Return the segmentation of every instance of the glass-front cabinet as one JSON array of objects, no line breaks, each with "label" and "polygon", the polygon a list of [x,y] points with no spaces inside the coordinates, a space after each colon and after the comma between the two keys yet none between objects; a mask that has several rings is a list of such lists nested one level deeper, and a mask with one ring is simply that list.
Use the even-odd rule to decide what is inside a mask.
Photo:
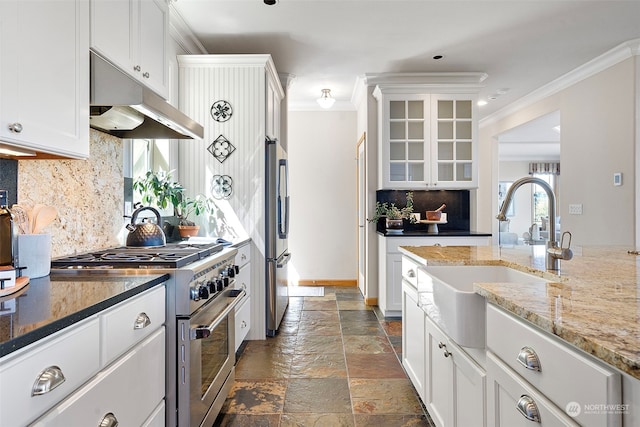
[{"label": "glass-front cabinet", "polygon": [[373,93],[378,101],[380,154],[378,188],[383,189],[466,189],[477,187],[477,133],[476,94],[461,94],[397,93],[397,87],[390,88],[390,93],[386,93],[379,85]]}]

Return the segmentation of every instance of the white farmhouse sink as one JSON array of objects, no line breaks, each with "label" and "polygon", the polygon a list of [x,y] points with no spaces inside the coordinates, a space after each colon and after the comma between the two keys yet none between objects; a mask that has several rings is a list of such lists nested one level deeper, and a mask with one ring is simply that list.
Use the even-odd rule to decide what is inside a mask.
[{"label": "white farmhouse sink", "polygon": [[428,276],[419,281],[418,290],[421,294],[421,300],[427,304],[426,310],[432,319],[448,334],[450,338],[461,346],[481,348],[485,346],[485,325],[486,315],[484,298],[474,292],[473,283],[512,283],[516,286],[525,283],[546,283],[546,279],[503,266],[427,266],[422,268]]}]

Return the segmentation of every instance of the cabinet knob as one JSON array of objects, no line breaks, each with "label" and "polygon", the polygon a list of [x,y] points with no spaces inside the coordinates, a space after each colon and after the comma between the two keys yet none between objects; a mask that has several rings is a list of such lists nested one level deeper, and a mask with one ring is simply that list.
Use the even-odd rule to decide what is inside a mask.
[{"label": "cabinet knob", "polygon": [[142,74],[143,78],[149,78],[150,76],[149,72],[145,72]]},{"label": "cabinet knob", "polygon": [[444,342],[439,342],[438,344],[438,348],[443,349],[444,347],[444,351],[443,353],[444,357],[447,357],[452,356],[452,353],[448,351],[447,347],[446,349],[446,344],[442,343]]},{"label": "cabinet knob", "polygon": [[407,277],[414,278],[415,276],[415,271],[412,269],[411,269],[407,271]]},{"label": "cabinet knob", "polygon": [[12,123],[8,125],[9,130],[12,132],[17,133],[21,133],[23,129],[23,127],[21,123],[17,122],[16,123]]},{"label": "cabinet knob", "polygon": [[520,413],[527,419],[534,422],[541,423],[539,411],[537,405],[534,400],[530,396],[526,395],[522,395],[517,403],[517,408]]},{"label": "cabinet knob", "polygon": [[117,419],[113,413],[107,413],[100,422],[99,427],[117,427],[119,423]]},{"label": "cabinet knob", "polygon": [[246,328],[247,324],[246,321],[243,320],[241,323],[240,328],[241,326],[241,330],[242,329]]},{"label": "cabinet knob", "polygon": [[135,320],[134,325],[134,330],[143,329],[151,324],[151,323],[150,319],[146,313],[143,312],[139,314]]},{"label": "cabinet knob", "polygon": [[523,366],[527,369],[540,372],[541,368],[539,357],[536,353],[531,347],[526,346],[522,347],[517,357],[517,361]]},{"label": "cabinet knob", "polygon": [[244,253],[242,254],[241,255],[241,260],[243,260],[243,261],[247,259],[247,257]]},{"label": "cabinet knob", "polygon": [[136,65],[133,67],[134,71],[135,71],[139,72],[141,69],[140,65]]},{"label": "cabinet knob", "polygon": [[61,369],[57,366],[54,365],[47,368],[40,373],[33,386],[31,396],[36,396],[43,395],[53,390],[62,384],[66,380]]}]

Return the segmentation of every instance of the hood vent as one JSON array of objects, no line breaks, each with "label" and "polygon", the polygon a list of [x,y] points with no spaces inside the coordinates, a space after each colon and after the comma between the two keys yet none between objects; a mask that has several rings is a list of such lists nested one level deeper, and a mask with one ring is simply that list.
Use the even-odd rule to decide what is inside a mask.
[{"label": "hood vent", "polygon": [[202,126],[187,116],[150,90],[123,73],[96,54],[91,53],[91,87],[90,110],[90,127],[105,132],[120,138],[131,139],[192,139],[203,138],[204,130]]}]

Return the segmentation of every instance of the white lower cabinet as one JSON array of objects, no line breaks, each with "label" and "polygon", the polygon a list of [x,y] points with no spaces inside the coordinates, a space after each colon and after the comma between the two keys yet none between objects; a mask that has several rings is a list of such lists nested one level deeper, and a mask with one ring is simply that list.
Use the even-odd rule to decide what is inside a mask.
[{"label": "white lower cabinet", "polygon": [[420,398],[425,401],[424,390],[425,392],[425,357],[426,353],[425,340],[425,313],[419,305],[417,291],[415,287],[405,280],[403,280],[403,299],[402,303],[403,307],[402,328],[402,360],[403,366],[408,376],[412,382]]},{"label": "white lower cabinet", "polygon": [[487,419],[485,410],[486,394],[486,375],[484,369],[480,366],[458,346],[454,343],[425,315],[426,339],[426,386],[424,403],[436,426],[441,427],[447,427],[486,426]]},{"label": "white lower cabinet", "polygon": [[385,317],[400,317],[402,313],[402,259],[403,255],[398,248],[402,246],[488,246],[490,242],[490,236],[469,236],[463,237],[447,236],[443,237],[439,236],[391,237],[378,235],[378,275],[379,279],[378,302],[379,307]]},{"label": "white lower cabinet", "polygon": [[239,273],[235,276],[236,283],[235,288],[246,290],[246,294],[245,300],[238,305],[235,310],[235,351],[237,351],[242,343],[245,339],[251,327],[251,281],[251,242],[239,247],[235,262],[239,269]]},{"label": "white lower cabinet", "polygon": [[138,426],[142,425],[164,397],[165,359],[165,331],[163,326],[124,356],[94,377],[90,382],[75,392],[37,421],[34,426],[65,427],[75,425],[90,426],[109,425]]}]

